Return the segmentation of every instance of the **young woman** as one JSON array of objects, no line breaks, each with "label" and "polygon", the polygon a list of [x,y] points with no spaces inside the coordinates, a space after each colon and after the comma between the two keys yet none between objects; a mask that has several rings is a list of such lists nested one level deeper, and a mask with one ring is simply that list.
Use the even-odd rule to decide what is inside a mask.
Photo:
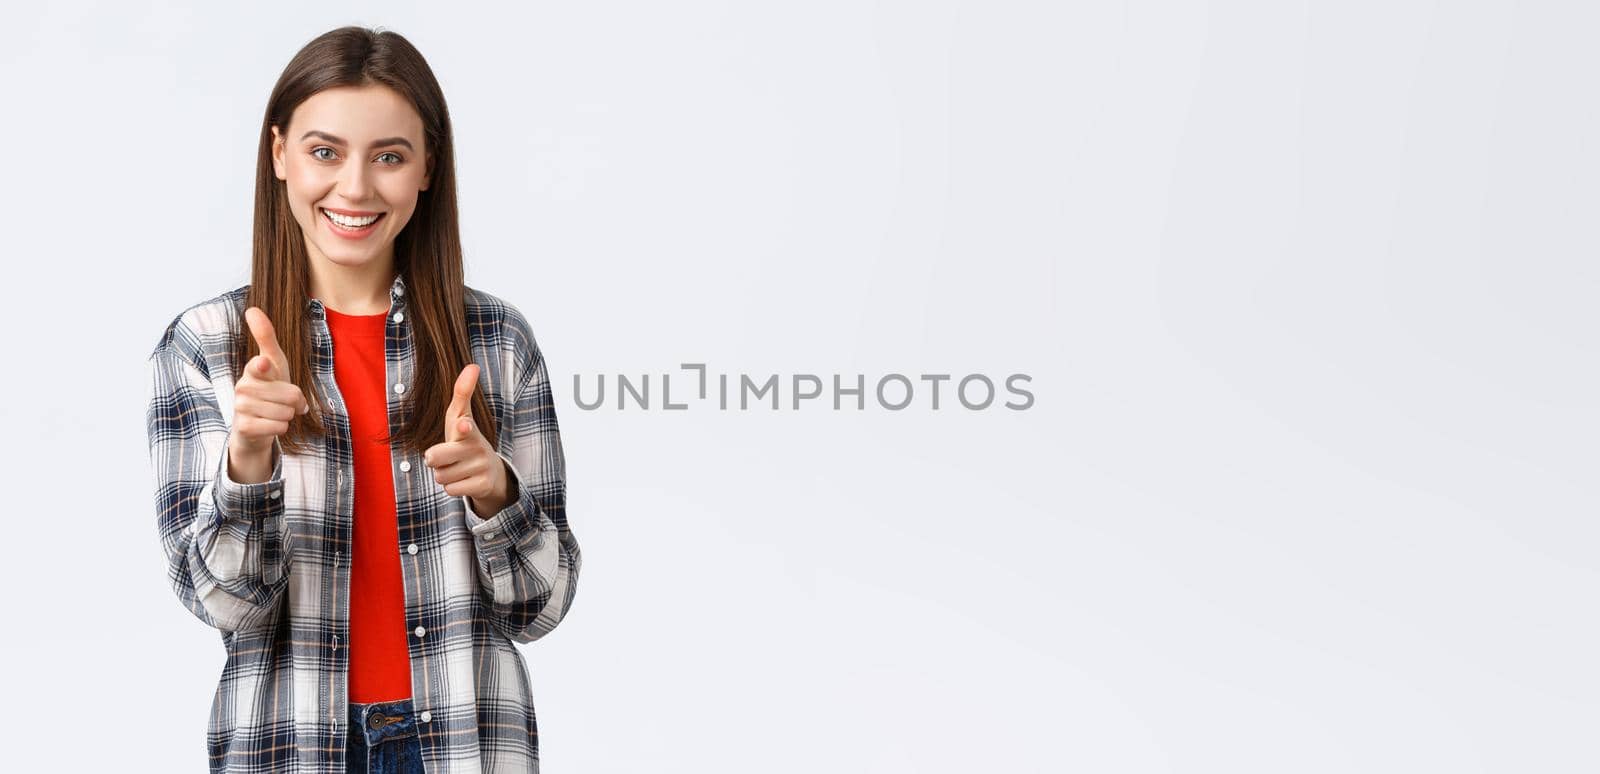
[{"label": "young woman", "polygon": [[565,465],[546,367],[526,318],[507,301],[463,284],[451,127],[443,95],[426,61],[397,33],[346,27],[311,40],[288,64],[269,97],[260,137],[251,283],[194,305],[171,321],[151,354],[147,420],[160,532],[173,588],[190,612],[220,632],[228,656],[211,708],[207,740],[211,771],[244,772],[538,772],[539,748],[529,675],[515,643],[528,643],[552,631],[572,605],[582,557],[565,515]]}]

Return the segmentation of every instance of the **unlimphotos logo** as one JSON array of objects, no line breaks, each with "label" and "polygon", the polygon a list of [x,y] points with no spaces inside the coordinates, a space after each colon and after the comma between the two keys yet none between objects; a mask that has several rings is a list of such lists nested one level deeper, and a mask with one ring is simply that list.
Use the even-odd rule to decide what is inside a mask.
[{"label": "unlimphotos logo", "polygon": [[[956,404],[968,410],[983,410],[999,406],[1018,411],[1033,407],[1034,394],[1021,385],[1032,381],[1030,374],[1012,373],[1003,380],[1005,391],[1022,400],[995,404],[999,391],[994,380],[981,373],[968,374],[956,380],[952,374],[920,374],[915,377],[892,372],[879,377],[870,393],[881,408],[893,411],[903,410],[916,403],[936,411]],[[817,409],[828,404],[822,400],[827,391],[821,375],[797,372],[785,379],[774,373],[759,380],[746,373],[733,374],[735,386],[730,390],[730,373],[716,373],[715,409],[728,410],[735,401],[739,410],[759,408],[799,410],[813,401]],[[660,374],[660,409],[685,411],[693,405],[711,405],[711,383],[705,363],[682,363],[680,368],[697,374],[697,398],[673,402],[670,374]],[[649,410],[655,407],[651,398],[651,374],[642,374],[637,381],[624,374],[615,374],[614,408],[627,409],[630,401],[639,409]],[[854,410],[866,410],[868,391],[866,374],[855,374],[851,385],[836,372],[831,375],[831,408],[837,411],[849,406]],[[583,376],[575,373],[573,395],[579,409],[595,410],[608,407],[606,374],[597,374],[592,395],[583,389]],[[941,386],[951,382],[949,393],[954,393],[954,402],[940,392]],[[782,400],[780,385],[788,386],[788,400]]]}]

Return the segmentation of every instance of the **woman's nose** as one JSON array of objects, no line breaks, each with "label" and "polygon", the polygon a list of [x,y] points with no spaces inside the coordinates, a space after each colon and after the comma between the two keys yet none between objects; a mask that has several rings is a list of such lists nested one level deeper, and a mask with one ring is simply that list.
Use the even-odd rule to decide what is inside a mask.
[{"label": "woman's nose", "polygon": [[370,183],[368,177],[370,173],[365,164],[357,161],[345,165],[341,171],[339,183],[339,190],[345,200],[353,202],[362,202],[368,198]]}]

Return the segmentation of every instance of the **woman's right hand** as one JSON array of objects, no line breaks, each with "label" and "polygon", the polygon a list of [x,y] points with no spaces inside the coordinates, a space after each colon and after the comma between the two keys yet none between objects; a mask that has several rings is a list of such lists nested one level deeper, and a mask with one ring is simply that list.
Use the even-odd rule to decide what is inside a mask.
[{"label": "woman's right hand", "polygon": [[274,440],[288,431],[289,424],[296,414],[306,414],[310,409],[303,391],[290,381],[287,359],[277,341],[272,323],[260,308],[252,306],[245,310],[246,322],[261,352],[249,360],[235,386],[233,428],[229,440],[230,461],[242,469],[257,472],[265,469],[265,475],[247,475],[246,478],[264,480],[270,475]]}]

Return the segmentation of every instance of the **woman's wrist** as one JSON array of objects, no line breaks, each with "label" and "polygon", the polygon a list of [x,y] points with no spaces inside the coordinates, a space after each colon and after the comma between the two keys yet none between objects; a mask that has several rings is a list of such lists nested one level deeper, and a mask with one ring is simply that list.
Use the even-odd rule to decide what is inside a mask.
[{"label": "woman's wrist", "polygon": [[490,496],[481,498],[469,497],[469,502],[475,513],[482,518],[486,519],[498,513],[517,499],[518,495],[514,473],[510,469],[509,464],[501,458],[502,476],[496,492]]},{"label": "woman's wrist", "polygon": [[265,483],[272,476],[274,447],[270,446],[263,450],[255,450],[242,448],[231,440],[228,445],[228,466],[227,475],[233,482],[243,484]]}]

